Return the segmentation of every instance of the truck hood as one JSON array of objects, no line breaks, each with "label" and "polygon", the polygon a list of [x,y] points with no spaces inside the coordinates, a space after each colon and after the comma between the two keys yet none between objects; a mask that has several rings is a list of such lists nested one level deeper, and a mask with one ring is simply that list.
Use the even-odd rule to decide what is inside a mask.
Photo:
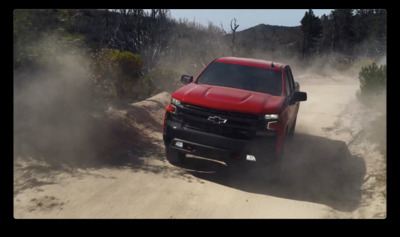
[{"label": "truck hood", "polygon": [[232,88],[191,83],[176,91],[172,96],[174,98],[184,103],[210,108],[220,110],[245,113],[258,114],[279,113],[281,105],[282,105],[284,98],[283,96],[277,96],[256,92]]}]

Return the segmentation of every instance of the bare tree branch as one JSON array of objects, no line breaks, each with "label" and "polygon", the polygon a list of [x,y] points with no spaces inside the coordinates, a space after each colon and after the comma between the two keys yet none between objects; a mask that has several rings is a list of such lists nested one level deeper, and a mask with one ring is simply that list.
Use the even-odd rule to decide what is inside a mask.
[{"label": "bare tree branch", "polygon": [[231,26],[232,36],[232,40],[231,51],[233,57],[235,54],[235,35],[236,31],[239,26],[239,25],[236,24],[236,20],[234,17],[231,21],[230,28]]}]

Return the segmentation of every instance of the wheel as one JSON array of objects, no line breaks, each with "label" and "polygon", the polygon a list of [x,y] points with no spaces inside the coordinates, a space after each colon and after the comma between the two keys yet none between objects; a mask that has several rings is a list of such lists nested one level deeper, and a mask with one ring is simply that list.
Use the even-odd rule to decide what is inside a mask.
[{"label": "wheel", "polygon": [[282,164],[283,154],[275,154],[271,157],[270,162],[268,162],[267,172],[268,180],[273,182],[278,181],[280,180],[282,172]]},{"label": "wheel", "polygon": [[184,160],[186,156],[186,153],[178,151],[178,150],[171,148],[166,148],[166,157],[168,161],[172,164],[176,164],[183,163]]},{"label": "wheel", "polygon": [[282,148],[279,154],[271,154],[271,157],[269,157],[267,170],[268,181],[275,182],[280,182],[282,177],[283,165],[283,161],[285,156],[286,144],[287,142],[285,138],[284,141],[282,145]]},{"label": "wheel", "polygon": [[294,121],[292,126],[290,130],[287,135],[288,135],[288,138],[293,138],[295,131],[296,123],[297,119],[297,117]]}]

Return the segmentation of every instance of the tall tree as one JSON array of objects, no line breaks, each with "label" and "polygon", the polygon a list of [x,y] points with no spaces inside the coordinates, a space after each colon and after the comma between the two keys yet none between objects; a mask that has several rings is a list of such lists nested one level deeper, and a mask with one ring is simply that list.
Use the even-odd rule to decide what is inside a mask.
[{"label": "tall tree", "polygon": [[318,51],[318,42],[322,35],[322,27],[321,20],[317,17],[313,13],[312,9],[309,9],[309,11],[305,13],[305,14],[301,21],[301,30],[303,34],[303,39],[302,56],[303,60],[306,60],[310,55],[310,54],[314,52],[314,53]]},{"label": "tall tree", "polygon": [[387,30],[387,15],[386,10],[378,9],[334,9],[328,16],[324,15],[321,18],[323,29],[323,35],[319,47],[322,53],[323,52],[334,54],[339,63],[349,63],[358,57],[366,58],[370,57],[374,57],[378,55],[384,55],[386,52]]},{"label": "tall tree", "polygon": [[352,31],[353,15],[353,9],[336,9],[331,12],[333,19],[334,23],[333,36],[333,43],[332,48],[334,52],[349,54],[351,53],[352,46],[354,45],[354,31]]}]

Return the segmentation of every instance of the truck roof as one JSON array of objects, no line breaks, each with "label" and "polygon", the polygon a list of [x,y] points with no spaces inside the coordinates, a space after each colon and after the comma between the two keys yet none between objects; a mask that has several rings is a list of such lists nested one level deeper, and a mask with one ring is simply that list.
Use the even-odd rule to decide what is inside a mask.
[{"label": "truck roof", "polygon": [[231,57],[222,57],[217,59],[216,58],[215,62],[219,62],[235,64],[250,66],[257,67],[268,68],[274,70],[279,70],[285,66],[287,65],[281,63],[270,61],[258,59],[251,58]]}]

